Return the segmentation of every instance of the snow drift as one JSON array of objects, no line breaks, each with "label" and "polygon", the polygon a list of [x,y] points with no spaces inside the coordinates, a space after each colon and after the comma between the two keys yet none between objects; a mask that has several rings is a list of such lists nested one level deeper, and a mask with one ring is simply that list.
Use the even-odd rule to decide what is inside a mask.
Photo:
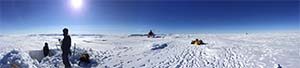
[{"label": "snow drift", "polygon": [[164,44],[153,44],[151,50],[163,49],[164,48],[168,46],[166,43],[162,43]]},{"label": "snow drift", "polygon": [[36,68],[36,66],[38,63],[38,62],[30,58],[30,57],[27,53],[21,52],[18,50],[12,50],[9,52],[4,54],[4,56],[3,54],[1,59],[0,62],[1,62],[0,65],[1,68]]}]

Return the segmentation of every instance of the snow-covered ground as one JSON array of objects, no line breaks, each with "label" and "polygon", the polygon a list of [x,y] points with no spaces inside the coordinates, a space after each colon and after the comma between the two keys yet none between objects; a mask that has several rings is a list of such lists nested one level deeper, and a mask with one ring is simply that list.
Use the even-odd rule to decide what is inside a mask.
[{"label": "snow-covered ground", "polygon": [[[73,67],[93,67],[102,68],[106,67],[111,68],[111,67],[138,68],[163,68],[167,67],[172,68],[275,68],[279,67],[288,68],[296,68],[300,67],[300,33],[251,33],[247,35],[245,34],[171,34],[165,35],[161,38],[148,38],[144,36],[118,35],[103,35],[81,36],[80,35],[72,36],[72,42],[75,46],[76,49],[72,48],[75,54],[69,58]],[[56,46],[59,38],[62,39],[62,36],[19,35],[0,35],[0,68],[16,66],[34,68],[36,67],[41,68],[48,67],[52,68],[63,67],[60,50],[57,50],[60,46]],[[50,49],[54,50],[55,52],[54,56],[42,58],[42,60],[37,60],[31,57],[30,52],[41,50],[43,47],[45,42],[48,42]],[[83,51],[91,55],[92,63],[84,66],[78,64],[79,56]],[[197,38],[202,40],[208,44],[199,46],[191,45],[190,42]]]}]

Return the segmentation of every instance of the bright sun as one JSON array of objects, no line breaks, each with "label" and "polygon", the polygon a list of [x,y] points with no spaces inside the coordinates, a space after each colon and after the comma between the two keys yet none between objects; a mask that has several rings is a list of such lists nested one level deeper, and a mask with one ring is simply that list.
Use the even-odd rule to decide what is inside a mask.
[{"label": "bright sun", "polygon": [[71,4],[72,8],[77,9],[78,9],[82,8],[83,0],[71,0]]}]

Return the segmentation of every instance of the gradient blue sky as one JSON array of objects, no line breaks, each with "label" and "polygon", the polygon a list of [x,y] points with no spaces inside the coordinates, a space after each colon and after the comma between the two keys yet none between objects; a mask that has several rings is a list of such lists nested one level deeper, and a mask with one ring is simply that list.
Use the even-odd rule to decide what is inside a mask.
[{"label": "gradient blue sky", "polygon": [[123,34],[148,32],[151,29],[159,33],[215,33],[246,32],[260,32],[293,31],[300,31],[300,1],[296,0],[267,0],[261,1],[245,0],[241,1],[235,0],[228,1],[216,0],[209,1],[199,0],[148,0],[84,0],[81,9],[75,9],[70,6],[70,0],[0,0],[0,34],[47,33],[61,33],[61,31],[64,27],[68,27],[72,33],[100,33],[104,34],[109,33],[121,33]]}]

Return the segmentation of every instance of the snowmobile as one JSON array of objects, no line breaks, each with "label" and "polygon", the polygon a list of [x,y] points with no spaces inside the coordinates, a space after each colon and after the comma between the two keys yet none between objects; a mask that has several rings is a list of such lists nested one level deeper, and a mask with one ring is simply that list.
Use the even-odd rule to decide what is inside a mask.
[{"label": "snowmobile", "polygon": [[148,38],[152,38],[150,37],[154,38],[155,36],[155,35],[152,31],[151,29],[147,36]]},{"label": "snowmobile", "polygon": [[201,40],[197,39],[193,41],[192,40],[191,44],[196,45],[204,45],[208,43],[205,43]]}]

